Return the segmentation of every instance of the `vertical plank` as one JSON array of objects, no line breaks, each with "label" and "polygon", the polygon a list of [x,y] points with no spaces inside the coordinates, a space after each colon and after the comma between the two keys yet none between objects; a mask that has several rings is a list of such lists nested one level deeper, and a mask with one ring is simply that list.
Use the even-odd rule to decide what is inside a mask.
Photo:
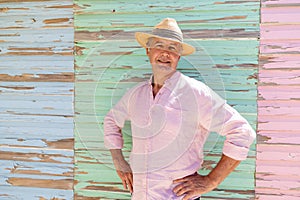
[{"label": "vertical plank", "polygon": [[256,178],[256,189],[257,199],[266,200],[273,199],[277,200],[286,199],[300,199],[299,181],[300,165],[299,147],[300,143],[300,128],[299,124],[300,116],[298,111],[300,107],[299,94],[300,87],[299,82],[300,70],[300,56],[299,52],[300,30],[299,22],[300,12],[299,1],[288,0],[284,1],[278,0],[276,1],[262,0],[261,17],[261,30],[260,55],[258,96],[258,134],[257,155]]},{"label": "vertical plank", "polygon": [[[128,1],[108,1],[76,0],[74,13],[75,35],[75,65],[76,71],[75,94],[75,159],[75,199],[130,199],[130,195],[123,188],[112,164],[109,152],[103,147],[103,118],[107,112],[128,88],[141,81],[149,78],[151,71],[145,52],[137,43],[134,38],[134,31],[149,31],[153,26],[166,17],[172,17],[177,20],[185,35],[185,41],[197,47],[197,54],[182,58],[178,69],[183,73],[206,83],[222,96],[244,116],[249,120],[252,126],[256,128],[256,112],[258,52],[259,16],[260,1],[256,0],[246,1],[202,1],[198,2],[180,1],[140,1],[136,0]],[[255,144],[253,145],[248,158],[227,180],[214,191],[204,195],[203,199],[254,199]],[[216,164],[221,155],[224,138],[212,133],[205,147],[205,162],[201,173],[205,174]],[[127,158],[131,147],[130,128],[128,123],[124,131],[125,141],[125,150]],[[241,179],[244,184],[240,185]]]},{"label": "vertical plank", "polygon": [[73,118],[74,114],[73,107],[74,84],[73,53],[73,2],[69,0],[55,1],[33,0],[21,1],[17,0],[11,1],[1,0],[0,6],[0,100],[0,199],[36,199],[40,200],[47,199],[73,199],[73,165],[74,159],[73,142]]}]

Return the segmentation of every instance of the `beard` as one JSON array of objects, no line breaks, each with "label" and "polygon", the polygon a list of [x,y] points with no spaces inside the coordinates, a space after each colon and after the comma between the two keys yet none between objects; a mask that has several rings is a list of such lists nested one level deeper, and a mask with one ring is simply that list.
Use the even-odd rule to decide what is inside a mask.
[{"label": "beard", "polygon": [[[152,70],[154,75],[154,77],[158,78],[157,80],[165,79],[163,80],[165,80],[173,75],[176,71],[176,69],[173,69],[171,66],[159,64],[156,64],[152,66]],[[160,84],[162,84],[161,82]]]},{"label": "beard", "polygon": [[165,73],[169,73],[175,71],[171,66],[162,64],[154,64],[152,68],[153,68],[153,72],[154,71]]}]

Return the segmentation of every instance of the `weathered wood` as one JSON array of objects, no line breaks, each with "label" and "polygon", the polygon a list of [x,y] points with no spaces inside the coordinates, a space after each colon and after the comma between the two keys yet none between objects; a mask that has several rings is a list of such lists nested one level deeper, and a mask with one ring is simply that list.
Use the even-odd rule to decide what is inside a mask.
[{"label": "weathered wood", "polygon": [[261,31],[260,54],[259,76],[258,95],[259,93],[258,108],[258,131],[256,173],[256,193],[257,199],[269,200],[290,199],[300,199],[300,193],[299,187],[300,160],[299,152],[300,130],[299,119],[300,121],[299,109],[300,103],[299,88],[299,61],[300,57],[299,50],[299,33],[300,28],[299,23],[299,1],[290,0],[282,1],[284,0],[271,1],[267,0],[262,2],[261,15]]},{"label": "weathered wood", "polygon": [[[144,51],[133,38],[136,31],[149,31],[157,23],[166,17],[172,17],[176,19],[183,30],[185,40],[197,48],[196,54],[186,57],[182,57],[178,69],[187,75],[202,81],[209,85],[245,116],[255,128],[256,124],[256,102],[257,94],[256,90],[258,61],[259,10],[260,2],[256,0],[244,1],[201,1],[196,3],[187,1],[143,1],[135,0],[123,2],[119,1],[96,1],[76,0],[74,6],[75,46],[75,113],[75,154],[76,160],[75,167],[75,199],[130,199],[129,191],[124,191],[120,180],[115,172],[109,153],[103,146],[103,118],[107,112],[125,92],[129,88],[141,81],[149,79],[151,73],[151,69]],[[254,199],[255,145],[252,145],[249,157],[218,189],[205,195],[202,199]],[[206,144],[204,169],[200,172],[204,174],[216,164],[222,151],[223,139],[212,133]],[[131,147],[130,132],[130,127],[128,123],[124,129],[125,145],[125,155],[127,159]],[[244,184],[240,184],[241,178]]]},{"label": "weathered wood", "polygon": [[52,1],[32,0],[30,1],[0,1],[0,16],[1,20],[0,29],[0,100],[1,104],[0,113],[0,199],[48,199],[57,200],[73,198],[74,143],[73,122],[74,111],[73,107],[74,85],[73,50],[73,21],[72,1],[68,0],[60,1]]}]

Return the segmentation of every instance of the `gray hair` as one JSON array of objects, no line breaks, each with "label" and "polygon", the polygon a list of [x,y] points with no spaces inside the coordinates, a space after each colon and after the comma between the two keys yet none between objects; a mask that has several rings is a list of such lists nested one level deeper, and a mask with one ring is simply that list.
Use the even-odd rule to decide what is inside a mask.
[{"label": "gray hair", "polygon": [[150,48],[150,46],[153,42],[154,37],[149,37],[147,43],[146,44],[147,48]]}]

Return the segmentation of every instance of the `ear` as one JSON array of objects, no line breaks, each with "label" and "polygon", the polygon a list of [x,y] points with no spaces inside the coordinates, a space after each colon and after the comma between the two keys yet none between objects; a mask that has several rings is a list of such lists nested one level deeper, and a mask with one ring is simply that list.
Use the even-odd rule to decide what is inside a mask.
[{"label": "ear", "polygon": [[149,56],[149,50],[150,52],[149,48],[146,48],[146,55]]}]

